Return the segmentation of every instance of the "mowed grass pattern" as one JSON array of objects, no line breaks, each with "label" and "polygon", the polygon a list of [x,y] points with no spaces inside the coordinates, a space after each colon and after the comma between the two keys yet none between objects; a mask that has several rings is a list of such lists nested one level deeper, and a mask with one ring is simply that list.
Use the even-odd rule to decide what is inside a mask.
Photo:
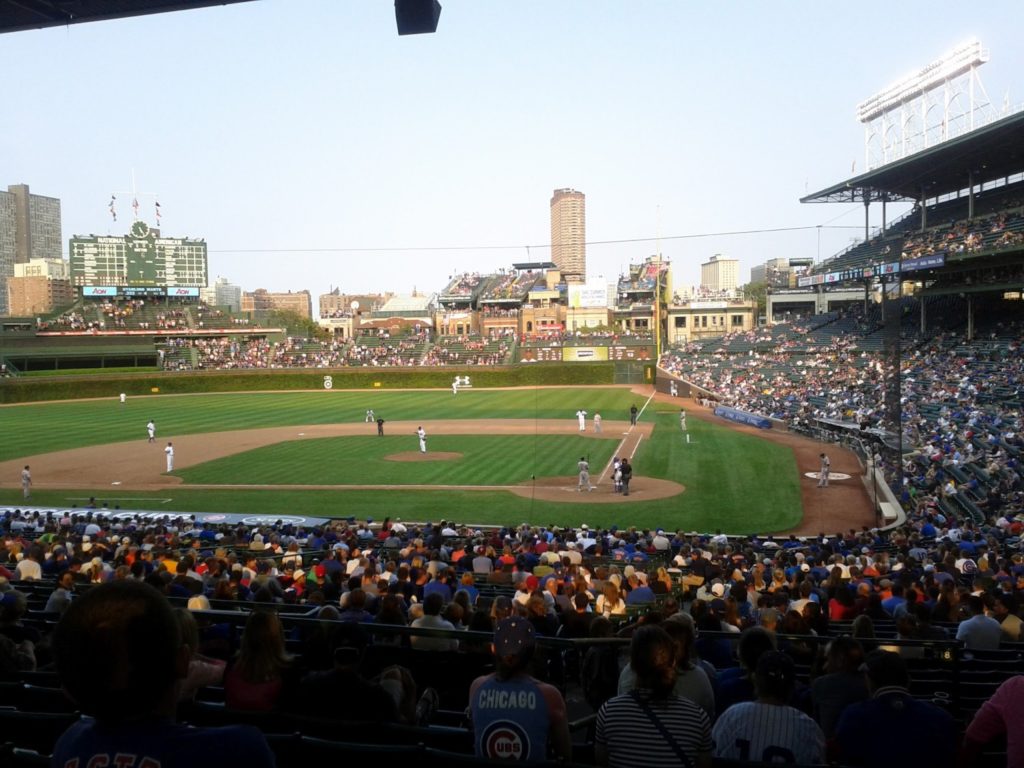
[{"label": "mowed grass pattern", "polygon": [[618,440],[594,440],[575,435],[505,436],[443,435],[429,436],[427,457],[440,452],[462,453],[460,459],[406,462],[387,460],[388,455],[419,450],[415,435],[405,436],[322,438],[283,442],[198,465],[175,473],[191,484],[424,485],[512,485],[530,480],[533,475],[540,477],[575,474],[579,456],[589,454],[594,467],[606,465],[618,444]]},{"label": "mowed grass pattern", "polygon": [[[451,519],[484,524],[522,523],[611,525],[741,533],[785,531],[798,524],[801,514],[798,470],[791,450],[713,421],[689,420],[690,444],[678,428],[678,410],[656,403],[641,419],[657,423],[651,439],[642,441],[633,462],[638,476],[661,477],[682,483],[687,491],[676,498],[609,505],[542,502],[501,491],[431,490],[389,491],[269,489],[173,489],[160,492],[45,490],[42,477],[33,494],[35,504],[67,506],[92,496],[127,509],[158,509],[170,512],[223,512],[371,517],[398,516],[408,520]],[[605,419],[626,419],[630,404],[645,401],[624,389],[607,388],[463,391],[395,391],[252,393],[247,394],[133,397],[123,407],[115,399],[0,407],[4,439],[0,444],[0,459],[26,458],[34,454],[145,437],[145,421],[154,418],[160,440],[178,435],[261,427],[362,421],[367,407],[389,421],[406,420],[509,418],[562,418],[573,424],[577,408],[601,412]],[[499,485],[525,481],[530,476],[572,475],[584,444],[589,449],[595,479],[618,443],[569,436],[490,436],[478,436],[448,436],[431,434],[428,448],[466,454],[461,461],[400,464],[378,458],[376,443],[387,453],[416,450],[415,436],[328,438],[312,454],[307,452],[313,440],[282,444],[181,471],[186,482],[308,484],[371,483],[405,483]],[[20,503],[20,487],[0,490],[0,503]]]},{"label": "mowed grass pattern", "polygon": [[573,424],[578,409],[601,413],[605,419],[628,419],[630,404],[642,405],[644,400],[623,389],[601,388],[556,388],[552,389],[466,390],[453,397],[450,390],[368,391],[335,391],[130,397],[123,407],[114,392],[110,399],[32,404],[0,407],[4,438],[0,443],[0,461],[36,454],[146,437],[145,425],[151,418],[156,422],[158,439],[172,439],[177,435],[278,426],[362,422],[368,408],[387,421],[406,420],[519,418],[564,419]]}]

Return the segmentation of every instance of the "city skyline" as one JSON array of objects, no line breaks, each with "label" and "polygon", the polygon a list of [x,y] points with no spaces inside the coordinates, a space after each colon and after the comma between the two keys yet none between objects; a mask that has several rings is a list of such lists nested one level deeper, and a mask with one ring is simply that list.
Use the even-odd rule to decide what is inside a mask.
[{"label": "city skyline", "polygon": [[[797,2],[783,9],[750,2],[700,8],[651,0],[634,5],[523,2],[514,7],[448,0],[438,34],[399,38],[390,3],[348,5],[316,0],[259,2],[6,35],[0,41],[0,60],[20,75],[7,100],[5,183],[29,183],[34,192],[62,200],[64,248],[70,235],[124,234],[137,195],[142,219],[155,226],[154,202],[162,204],[161,230],[175,237],[204,237],[210,245],[209,275],[223,275],[248,289],[366,292],[434,292],[454,273],[495,271],[519,262],[550,259],[550,191],[568,186],[587,192],[587,273],[611,282],[631,264],[659,251],[673,264],[676,285],[698,285],[700,265],[716,254],[739,260],[741,284],[753,266],[775,258],[828,258],[864,234],[862,205],[800,205],[799,197],[863,170],[864,136],[854,114],[856,104],[974,35],[992,52],[981,76],[995,109],[1021,104],[1024,54],[1005,19],[1016,16],[1016,5],[998,1],[970,11],[952,2],[885,6],[884,23],[868,7],[848,8]],[[117,223],[107,210],[111,194],[117,194]],[[890,222],[906,206],[889,205]]]}]

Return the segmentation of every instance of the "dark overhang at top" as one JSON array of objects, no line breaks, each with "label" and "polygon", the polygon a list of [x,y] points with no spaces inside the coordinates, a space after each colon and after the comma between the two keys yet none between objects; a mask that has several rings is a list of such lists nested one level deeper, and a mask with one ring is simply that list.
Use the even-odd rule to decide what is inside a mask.
[{"label": "dark overhang at top", "polygon": [[252,0],[0,0],[0,33],[14,32],[136,16],[246,2]]},{"label": "dark overhang at top", "polygon": [[967,188],[972,183],[977,184],[1024,172],[1024,111],[998,120],[973,131],[801,198],[802,203],[889,201],[919,201],[922,197],[928,199]]}]

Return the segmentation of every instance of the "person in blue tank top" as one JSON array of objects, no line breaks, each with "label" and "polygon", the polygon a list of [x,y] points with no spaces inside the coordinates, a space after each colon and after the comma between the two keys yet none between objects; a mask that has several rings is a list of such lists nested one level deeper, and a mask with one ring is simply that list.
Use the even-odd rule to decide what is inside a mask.
[{"label": "person in blue tank top", "polygon": [[543,761],[549,758],[571,760],[571,744],[565,702],[560,692],[553,686],[535,679],[527,673],[535,650],[535,632],[531,623],[524,617],[510,617],[499,622],[494,632],[495,673],[477,678],[471,685],[469,698],[476,756],[488,759]]}]

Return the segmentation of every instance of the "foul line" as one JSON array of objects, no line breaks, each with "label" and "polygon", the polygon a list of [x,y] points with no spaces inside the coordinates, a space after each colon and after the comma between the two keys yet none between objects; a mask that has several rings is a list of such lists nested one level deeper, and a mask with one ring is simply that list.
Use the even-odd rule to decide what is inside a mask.
[{"label": "foul line", "polygon": [[638,419],[642,416],[647,407],[653,399],[656,393],[657,392],[652,392],[652,393],[644,404],[640,410],[638,414]]},{"label": "foul line", "polygon": [[[596,487],[600,485],[604,480],[608,472],[612,467],[615,457],[619,456],[624,445],[631,435],[636,424],[631,423],[629,428],[625,435],[620,442],[613,455],[608,462],[597,481]],[[643,414],[647,407],[653,399],[656,393],[652,393],[638,413],[638,420]],[[640,436],[628,459],[632,459],[644,434],[640,432]]]},{"label": "foul line", "polygon": [[629,457],[631,461],[632,460],[636,452],[643,437],[643,433],[640,433],[637,441],[633,448],[633,450]]}]

